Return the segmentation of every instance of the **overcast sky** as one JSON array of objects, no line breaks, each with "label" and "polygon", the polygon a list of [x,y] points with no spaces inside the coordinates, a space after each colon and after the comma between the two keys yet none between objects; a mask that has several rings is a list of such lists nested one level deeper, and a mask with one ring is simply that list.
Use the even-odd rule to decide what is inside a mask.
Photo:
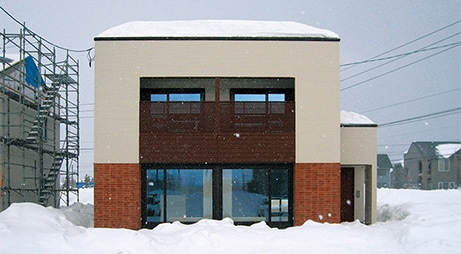
[{"label": "overcast sky", "polygon": [[[1,6],[30,29],[53,43],[72,49],[86,49],[94,46],[93,38],[105,30],[129,21],[215,19],[294,21],[330,30],[338,34],[341,39],[341,65],[362,62],[376,56],[389,59],[341,67],[341,106],[343,110],[362,113],[381,126],[378,130],[378,153],[388,153],[393,161],[401,160],[412,141],[461,141],[461,0],[428,1],[381,0],[347,1],[324,0],[308,1],[253,1],[249,0],[229,1],[208,0],[204,1],[142,1],[74,0],[54,1],[48,0],[34,1],[18,0],[12,1],[0,0]],[[92,174],[93,153],[93,101],[94,69],[89,67],[86,53],[74,54],[80,60],[81,104],[81,148],[81,175]],[[9,32],[18,32],[18,29],[4,13],[0,13],[0,24]],[[380,55],[391,50],[388,54]],[[415,118],[414,122],[408,121]]]}]

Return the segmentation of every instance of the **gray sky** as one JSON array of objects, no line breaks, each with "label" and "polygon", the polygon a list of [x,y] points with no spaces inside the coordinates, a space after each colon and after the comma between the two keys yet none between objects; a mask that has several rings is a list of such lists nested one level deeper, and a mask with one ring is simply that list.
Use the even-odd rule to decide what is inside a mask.
[{"label": "gray sky", "polygon": [[[295,21],[336,32],[341,38],[341,64],[361,62],[400,46],[405,45],[378,58],[389,57],[425,49],[426,51],[412,54],[405,57],[355,65],[351,68],[347,66],[341,68],[341,109],[365,114],[379,125],[415,118],[415,122],[406,121],[392,125],[385,125],[378,128],[378,153],[388,153],[393,161],[400,160],[412,141],[461,141],[461,48],[458,44],[461,40],[461,2],[457,0],[430,1],[381,0],[355,1],[324,0],[304,1],[255,1],[249,0],[227,1],[206,0],[202,1],[139,1],[111,1],[105,0],[53,1],[49,0],[33,1],[19,0],[11,1],[1,0],[1,6],[36,33],[58,45],[73,49],[85,49],[93,46],[95,36],[107,29],[129,21],[144,20],[238,19],[253,20]],[[93,152],[93,68],[89,68],[86,53],[74,54],[80,60],[82,117],[81,122],[81,147],[85,148],[81,154],[81,175],[92,174]],[[17,28],[4,13],[0,13],[0,24],[10,32],[18,32]],[[430,118],[419,117],[435,113]],[[440,113],[448,110],[448,116]],[[456,47],[449,50],[451,44]]]}]

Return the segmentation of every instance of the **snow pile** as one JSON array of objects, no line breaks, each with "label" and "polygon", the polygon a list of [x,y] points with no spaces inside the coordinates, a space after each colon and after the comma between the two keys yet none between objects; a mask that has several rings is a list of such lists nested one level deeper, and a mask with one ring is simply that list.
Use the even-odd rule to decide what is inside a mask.
[{"label": "snow pile", "polygon": [[212,220],[204,220],[192,225],[185,225],[177,222],[162,224],[152,230],[138,230],[90,228],[75,225],[67,218],[78,217],[85,221],[91,218],[92,214],[85,214],[85,208],[92,205],[75,204],[73,208],[60,209],[44,208],[38,205],[28,203],[14,204],[0,214],[0,253],[217,253],[459,253],[461,246],[461,190],[430,191],[378,189],[378,222],[368,227],[358,222],[337,224],[324,224],[308,221],[304,225],[283,230],[269,228],[263,221],[250,226],[234,226],[232,220],[227,218],[220,221]]},{"label": "snow pile", "polygon": [[455,143],[451,144],[441,144],[435,147],[438,154],[444,158],[448,158],[459,150],[461,149],[461,144],[459,143]]},{"label": "snow pile", "polygon": [[223,37],[265,37],[316,38],[339,39],[338,35],[333,32],[323,29],[321,29],[295,22],[263,21],[239,20],[191,20],[187,21],[136,21],[130,22],[108,29],[97,36],[97,38],[108,37]]},{"label": "snow pile", "polygon": [[68,207],[61,207],[60,209],[65,217],[67,217],[65,218],[74,224],[74,225],[88,227],[93,227],[94,225],[94,209],[93,205],[89,204],[88,205],[84,205],[81,203],[75,203]]},{"label": "snow pile", "polygon": [[343,124],[351,124],[351,125],[355,124],[374,125],[376,124],[364,115],[358,113],[341,110],[340,123]]}]

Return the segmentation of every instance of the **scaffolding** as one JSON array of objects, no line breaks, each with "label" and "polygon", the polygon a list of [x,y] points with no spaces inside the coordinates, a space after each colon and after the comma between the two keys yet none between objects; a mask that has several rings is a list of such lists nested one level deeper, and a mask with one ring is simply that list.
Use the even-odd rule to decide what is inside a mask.
[{"label": "scaffolding", "polygon": [[79,62],[70,55],[68,50],[57,47],[31,31],[23,24],[19,29],[19,33],[7,33],[5,29],[1,32],[0,75],[0,170],[1,204],[0,211],[5,209],[15,202],[32,202],[47,206],[58,207],[62,201],[66,205],[70,204],[71,200],[79,200],[77,184],[79,176]]}]

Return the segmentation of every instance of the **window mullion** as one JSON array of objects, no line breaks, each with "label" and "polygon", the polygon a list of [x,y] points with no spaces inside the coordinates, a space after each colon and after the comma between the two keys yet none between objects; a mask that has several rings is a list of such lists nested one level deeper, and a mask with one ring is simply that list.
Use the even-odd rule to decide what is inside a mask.
[{"label": "window mullion", "polygon": [[167,172],[166,168],[162,168],[164,174],[163,184],[164,188],[163,189],[163,212],[164,210],[163,217],[163,222],[167,222],[167,188],[168,190],[167,181]]}]

